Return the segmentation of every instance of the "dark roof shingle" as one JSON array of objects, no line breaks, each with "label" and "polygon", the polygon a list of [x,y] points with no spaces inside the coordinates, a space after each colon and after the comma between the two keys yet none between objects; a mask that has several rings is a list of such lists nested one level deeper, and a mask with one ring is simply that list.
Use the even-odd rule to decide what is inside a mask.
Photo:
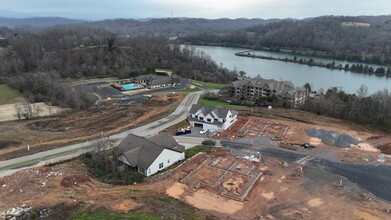
[{"label": "dark roof shingle", "polygon": [[117,157],[123,155],[131,166],[138,166],[145,169],[151,165],[164,149],[167,149],[182,153],[184,151],[184,147],[179,145],[173,138],[167,135],[163,134],[158,135],[148,138],[141,137],[131,134],[129,134],[115,149],[115,156]]}]

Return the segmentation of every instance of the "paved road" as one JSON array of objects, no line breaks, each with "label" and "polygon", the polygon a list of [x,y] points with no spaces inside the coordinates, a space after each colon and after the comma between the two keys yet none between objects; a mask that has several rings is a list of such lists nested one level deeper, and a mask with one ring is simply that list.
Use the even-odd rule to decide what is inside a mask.
[{"label": "paved road", "polygon": [[[71,145],[26,156],[0,162],[0,177],[13,173],[21,169],[25,169],[34,166],[61,161],[66,159],[73,158],[83,153],[92,149],[92,146],[96,144],[97,140],[93,140],[85,142]],[[160,131],[176,124],[186,119],[188,112],[193,104],[197,103],[202,91],[194,93],[192,93],[186,96],[179,106],[177,107],[175,111],[166,117],[154,122],[108,137],[114,141],[114,145],[116,145],[126,137],[130,133],[137,135],[146,137],[155,135]],[[11,169],[19,166],[23,166],[23,168],[15,169]]]}]

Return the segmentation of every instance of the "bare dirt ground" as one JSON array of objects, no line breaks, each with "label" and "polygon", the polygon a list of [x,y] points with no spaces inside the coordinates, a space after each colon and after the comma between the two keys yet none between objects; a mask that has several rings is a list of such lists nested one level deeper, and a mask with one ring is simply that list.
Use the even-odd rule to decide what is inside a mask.
[{"label": "bare dirt ground", "polygon": [[[362,158],[368,158],[370,162],[376,161],[382,153],[386,153],[391,147],[391,138],[387,136],[376,137],[379,132],[377,131],[370,131],[359,126],[350,124],[343,121],[337,121],[334,123],[324,123],[322,116],[317,122],[317,124],[297,121],[290,119],[275,119],[250,116],[239,116],[238,121],[231,126],[228,130],[221,133],[218,133],[217,138],[227,139],[231,140],[235,138],[246,137],[257,137],[255,136],[270,138],[284,134],[278,142],[280,146],[289,146],[289,148],[299,151],[305,151],[320,155],[332,155],[341,161],[348,162],[364,162]],[[347,134],[358,139],[361,142],[357,145],[352,145],[349,149],[330,146],[322,143],[320,139],[309,136],[305,130],[309,128],[323,129]],[[306,149],[302,149],[298,146],[304,143],[309,143],[317,148],[310,150]],[[285,134],[285,126],[289,126]],[[255,132],[243,132],[243,130],[248,131],[257,131]],[[273,126],[265,126],[270,123]],[[260,132],[263,130],[267,132]]]},{"label": "bare dirt ground", "polygon": [[[205,187],[198,187],[184,183],[180,181],[206,159],[203,154],[199,154],[171,171],[166,177],[157,176],[151,181],[135,185],[119,186],[113,186],[102,183],[89,176],[84,166],[77,160],[51,166],[26,170],[4,178],[0,180],[0,211],[4,210],[26,203],[34,208],[45,207],[51,207],[62,204],[72,207],[80,206],[97,208],[102,207],[113,211],[124,212],[135,210],[144,205],[144,199],[151,196],[164,196],[169,195],[221,219],[389,219],[391,215],[386,211],[391,208],[390,204],[376,198],[345,180],[342,187],[336,187],[331,183],[340,181],[339,177],[314,168],[302,167],[292,164],[287,167],[280,166],[281,162],[272,158],[267,158],[255,165],[256,169],[263,172],[270,171],[269,175],[263,175],[255,184],[243,202],[222,196],[220,191],[212,190]],[[217,151],[207,155],[211,157],[232,160],[233,156],[226,152]],[[226,176],[228,181],[241,183],[230,176]],[[254,165],[255,162],[248,162]],[[365,198],[369,196],[371,200]]]},{"label": "bare dirt ground", "polygon": [[9,159],[23,154],[27,145],[29,144],[33,152],[44,150],[57,146],[61,146],[70,143],[93,139],[101,135],[102,131],[104,135],[111,135],[150,121],[169,113],[169,111],[182,101],[184,96],[180,94],[174,95],[158,95],[154,96],[146,103],[142,106],[134,107],[104,107],[94,108],[86,111],[76,112],[57,117],[45,118],[36,120],[16,122],[8,122],[0,123],[0,139],[3,143],[0,149],[0,160]]},{"label": "bare dirt ground", "polygon": [[[43,102],[39,102],[39,103],[30,104],[31,108],[36,112],[37,112],[39,117],[54,115],[58,114],[65,111],[69,111],[69,109],[65,109],[55,106],[49,106]],[[18,105],[23,106],[23,104],[21,103],[16,103],[14,104],[10,104],[0,105],[0,113],[1,111],[0,118],[0,122],[5,121],[18,120],[18,118],[16,112],[16,107],[14,106]],[[25,112],[22,107],[21,114],[25,113]]]}]

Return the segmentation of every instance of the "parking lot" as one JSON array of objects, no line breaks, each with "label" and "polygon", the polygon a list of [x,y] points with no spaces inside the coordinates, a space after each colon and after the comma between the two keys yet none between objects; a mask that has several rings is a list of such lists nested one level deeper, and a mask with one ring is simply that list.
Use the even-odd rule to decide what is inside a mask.
[{"label": "parking lot", "polygon": [[82,84],[80,84],[73,86],[75,89],[83,92],[85,91],[93,93],[100,98],[108,97],[113,98],[117,98],[123,96],[123,94],[115,88],[111,87],[109,83],[105,81],[99,81],[97,82],[93,82]]}]

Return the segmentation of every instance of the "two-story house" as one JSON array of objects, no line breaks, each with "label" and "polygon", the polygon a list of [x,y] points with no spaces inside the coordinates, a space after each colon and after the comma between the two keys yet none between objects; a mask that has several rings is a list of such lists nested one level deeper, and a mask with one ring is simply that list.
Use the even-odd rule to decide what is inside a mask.
[{"label": "two-story house", "polygon": [[203,106],[195,104],[191,107],[188,117],[191,127],[201,127],[205,130],[214,131],[220,131],[228,129],[237,119],[237,112],[233,110],[226,109],[221,107],[215,107]]}]

